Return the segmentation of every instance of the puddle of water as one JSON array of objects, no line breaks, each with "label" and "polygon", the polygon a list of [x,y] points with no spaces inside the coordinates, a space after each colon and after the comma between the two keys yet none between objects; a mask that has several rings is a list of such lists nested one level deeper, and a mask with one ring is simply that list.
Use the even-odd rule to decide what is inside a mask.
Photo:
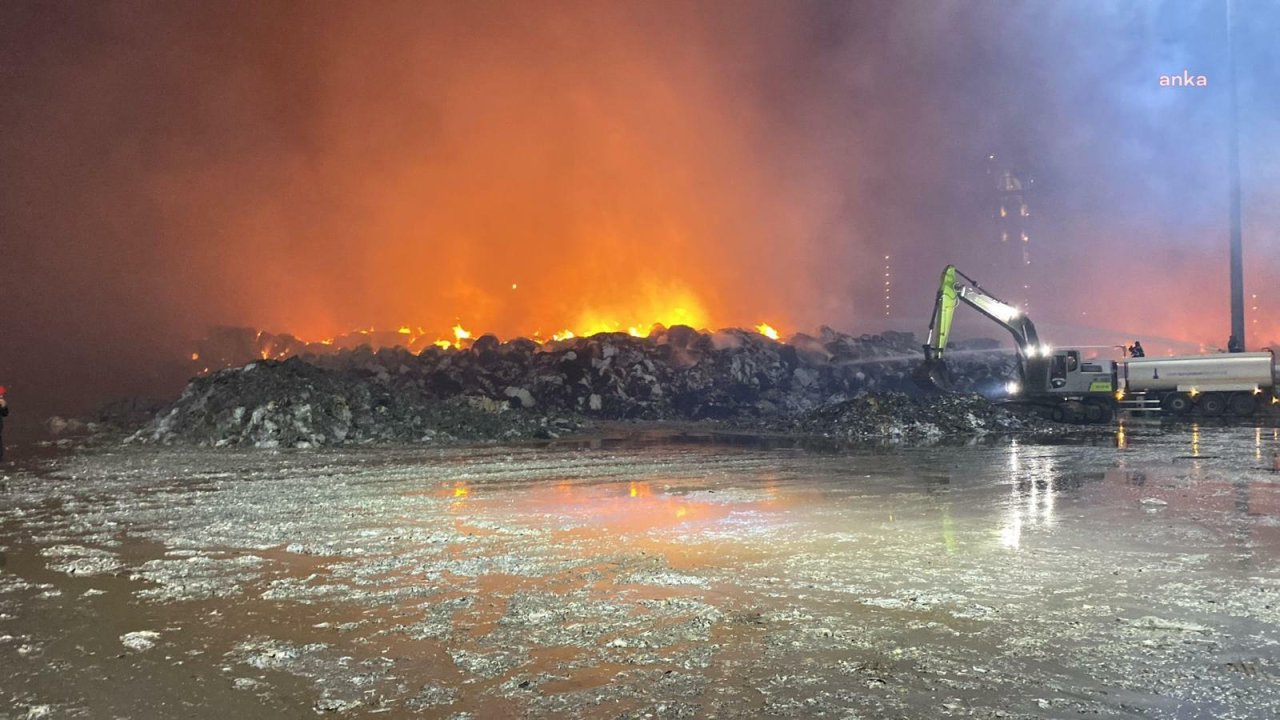
[{"label": "puddle of water", "polygon": [[[973,445],[845,451],[646,438],[636,443],[299,453],[126,452],[68,457],[11,476],[0,512],[0,665],[13,680],[0,693],[19,713],[46,706],[67,716],[294,715],[322,711],[364,715],[611,717],[624,713],[662,715],[936,716],[959,711],[1027,716],[1138,713],[1274,717],[1280,629],[1280,485],[1266,460],[1280,450],[1273,428],[1124,426],[1123,434],[1074,444],[1002,440]],[[111,553],[119,570],[80,578],[51,569],[75,554]],[[136,630],[158,632],[155,648],[130,651],[120,638]]]}]

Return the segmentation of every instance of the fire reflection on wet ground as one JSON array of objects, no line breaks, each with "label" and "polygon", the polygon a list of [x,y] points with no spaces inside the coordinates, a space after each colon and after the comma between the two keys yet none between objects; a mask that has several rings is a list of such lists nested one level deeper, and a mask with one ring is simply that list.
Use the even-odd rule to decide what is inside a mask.
[{"label": "fire reflection on wet ground", "polygon": [[335,712],[347,716],[499,717],[736,716],[848,717],[978,715],[1053,717],[1067,714],[1274,717],[1279,709],[1280,483],[1271,465],[1280,445],[1275,428],[1135,425],[1088,442],[1045,444],[1022,439],[957,446],[820,451],[739,444],[660,442],[306,453],[133,451],[53,458],[8,475],[0,518],[0,669],[11,679],[0,692],[15,715],[198,717]]}]

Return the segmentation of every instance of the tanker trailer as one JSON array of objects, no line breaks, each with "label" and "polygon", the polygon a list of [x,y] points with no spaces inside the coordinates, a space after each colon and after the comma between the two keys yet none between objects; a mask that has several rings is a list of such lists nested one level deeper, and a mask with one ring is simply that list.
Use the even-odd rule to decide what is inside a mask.
[{"label": "tanker trailer", "polygon": [[1276,401],[1276,357],[1270,350],[1264,352],[1215,354],[1211,355],[1132,358],[1116,363],[1118,395],[1134,399],[1158,400],[1161,409],[1170,414],[1186,414],[1195,410],[1210,417],[1227,413],[1239,416],[1248,416],[1256,413],[1260,405]]}]

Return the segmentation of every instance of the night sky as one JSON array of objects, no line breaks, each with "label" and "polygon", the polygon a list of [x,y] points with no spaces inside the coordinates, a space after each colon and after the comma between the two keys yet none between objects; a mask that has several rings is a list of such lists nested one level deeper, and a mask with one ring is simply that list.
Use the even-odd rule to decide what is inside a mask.
[{"label": "night sky", "polygon": [[[642,323],[677,301],[716,327],[768,321],[790,332],[828,325],[861,333],[893,328],[923,332],[937,274],[950,261],[998,290],[1006,279],[982,274],[1000,248],[992,230],[991,153],[1035,178],[1031,307],[1044,336],[1061,345],[1131,336],[1224,346],[1227,333],[1227,39],[1224,2],[935,2],[219,2],[7,2],[0,5],[0,384],[9,385],[15,418],[82,411],[120,395],[176,392],[192,342],[212,325],[245,325],[317,338],[360,327],[465,325],[507,336],[576,326],[587,316]],[[1240,0],[1236,38],[1248,293],[1257,293],[1260,312],[1250,317],[1251,347],[1280,338],[1280,2]],[[1184,72],[1208,77],[1207,88],[1161,88],[1159,76]],[[883,318],[882,263],[893,256],[895,312]]]}]

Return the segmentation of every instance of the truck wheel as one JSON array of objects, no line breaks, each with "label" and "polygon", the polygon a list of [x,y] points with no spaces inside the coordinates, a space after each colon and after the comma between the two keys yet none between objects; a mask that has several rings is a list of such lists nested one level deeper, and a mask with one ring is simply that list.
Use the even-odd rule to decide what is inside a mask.
[{"label": "truck wheel", "polygon": [[1184,415],[1191,411],[1193,404],[1192,399],[1187,395],[1183,393],[1169,393],[1162,398],[1161,403],[1162,409],[1172,414]]},{"label": "truck wheel", "polygon": [[1221,415],[1225,412],[1227,405],[1227,401],[1223,394],[1219,393],[1207,393],[1201,401],[1200,406],[1201,410],[1205,416],[1217,416]]},{"label": "truck wheel", "polygon": [[1253,394],[1243,393],[1232,394],[1228,401],[1228,410],[1231,415],[1242,417],[1247,417],[1255,414],[1257,407],[1256,397]]},{"label": "truck wheel", "polygon": [[1054,422],[1061,423],[1065,422],[1066,418],[1066,413],[1063,407],[1059,405],[1052,408],[1050,415],[1051,418]]}]

